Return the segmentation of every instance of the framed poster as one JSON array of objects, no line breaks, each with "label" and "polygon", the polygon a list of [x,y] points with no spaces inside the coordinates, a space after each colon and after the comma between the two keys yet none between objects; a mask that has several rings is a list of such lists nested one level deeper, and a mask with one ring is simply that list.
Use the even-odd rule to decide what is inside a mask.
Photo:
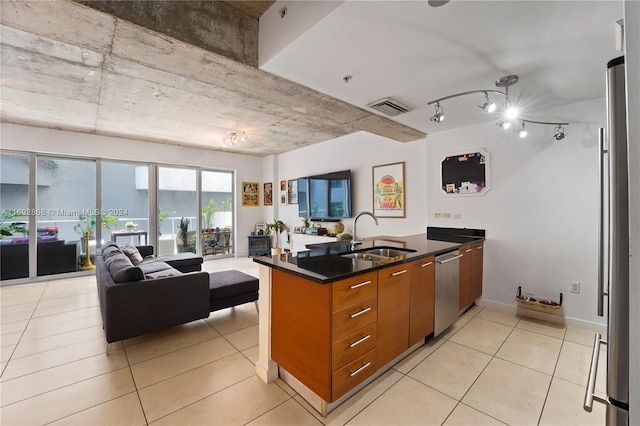
[{"label": "framed poster", "polygon": [[264,206],[269,206],[273,205],[273,184],[274,183],[270,182],[268,183],[264,183]]},{"label": "framed poster", "polygon": [[445,196],[483,196],[491,188],[489,171],[490,159],[489,153],[482,149],[476,149],[457,153],[447,154],[441,162],[441,189]]},{"label": "framed poster", "polygon": [[286,206],[287,204],[287,196],[286,192],[281,192],[280,197],[280,205],[282,206]]},{"label": "framed poster", "polygon": [[286,191],[287,187],[286,186],[286,182],[285,180],[281,180],[280,183],[280,191]]},{"label": "framed poster", "polygon": [[298,204],[298,181],[299,180],[296,179],[292,180],[288,180],[287,193],[288,197],[288,204]]},{"label": "framed poster", "polygon": [[376,166],[372,167],[373,181],[373,212],[376,217],[386,217],[405,218],[405,195],[404,162],[395,163]]},{"label": "framed poster", "polygon": [[242,182],[242,206],[259,206],[259,182]]}]

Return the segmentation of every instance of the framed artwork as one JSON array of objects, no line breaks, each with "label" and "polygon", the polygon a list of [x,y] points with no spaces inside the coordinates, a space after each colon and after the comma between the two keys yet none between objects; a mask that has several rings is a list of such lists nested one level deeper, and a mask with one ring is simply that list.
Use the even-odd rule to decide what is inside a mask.
[{"label": "framed artwork", "polygon": [[287,187],[286,186],[286,182],[285,180],[281,180],[280,183],[280,191],[286,191]]},{"label": "framed artwork", "polygon": [[490,161],[490,157],[489,153],[482,149],[477,149],[461,152],[448,154],[441,160],[441,189],[445,196],[483,196],[490,188],[489,169]]},{"label": "framed artwork", "polygon": [[285,192],[281,192],[280,197],[280,205],[282,206],[286,206],[287,204],[287,193]]},{"label": "framed artwork", "polygon": [[287,194],[288,204],[298,204],[298,181],[299,180],[296,179],[292,180],[288,180],[287,190]]},{"label": "framed artwork", "polygon": [[395,163],[376,166],[372,167],[373,181],[373,212],[376,217],[386,217],[405,218],[405,193],[404,162]]},{"label": "framed artwork", "polygon": [[259,206],[259,182],[242,182],[242,206]]},{"label": "framed artwork", "polygon": [[273,184],[274,183],[270,182],[268,183],[264,183],[264,206],[272,206],[273,204]]}]

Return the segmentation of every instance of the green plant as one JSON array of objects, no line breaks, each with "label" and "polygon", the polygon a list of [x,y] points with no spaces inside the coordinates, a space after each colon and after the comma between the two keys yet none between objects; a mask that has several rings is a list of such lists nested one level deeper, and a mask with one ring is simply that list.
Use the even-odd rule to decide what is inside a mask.
[{"label": "green plant", "polygon": [[303,217],[302,220],[304,228],[309,228],[311,224],[311,218],[309,217]]},{"label": "green plant", "polygon": [[190,222],[190,219],[183,217],[182,217],[178,225],[179,233],[179,235],[183,242],[183,246],[187,247],[189,242],[188,239],[188,230]]},{"label": "green plant", "polygon": [[208,205],[208,206],[202,208],[203,226],[204,228],[208,228],[210,226],[210,222],[214,212],[218,210],[216,206],[215,207],[215,203],[214,199],[210,199]]},{"label": "green plant", "polygon": [[112,215],[102,215],[101,218],[101,226],[111,233],[112,230],[112,226],[117,229],[118,216]]},{"label": "green plant", "polygon": [[354,238],[353,237],[350,233],[342,233],[338,238],[339,240],[344,241],[350,241]]},{"label": "green plant", "polygon": [[87,215],[81,213],[78,217],[78,222],[73,228],[75,232],[82,236],[88,231],[91,236],[94,233],[96,224],[96,218],[95,214],[91,214]]},{"label": "green plant", "polygon": [[275,232],[276,237],[274,247],[278,248],[278,235],[283,232],[286,228],[286,226],[283,221],[279,220],[274,220],[274,222],[272,223],[267,223],[266,226],[266,233],[270,235]]},{"label": "green plant", "polygon": [[4,223],[16,217],[12,212],[8,211],[4,212],[4,210],[0,218],[0,235],[5,236],[11,236],[16,232],[24,234],[27,232],[23,222],[18,222]]}]

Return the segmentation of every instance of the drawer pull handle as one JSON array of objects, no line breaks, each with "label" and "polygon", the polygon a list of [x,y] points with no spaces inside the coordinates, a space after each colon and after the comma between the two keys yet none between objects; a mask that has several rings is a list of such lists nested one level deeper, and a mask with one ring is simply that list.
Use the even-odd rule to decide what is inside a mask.
[{"label": "drawer pull handle", "polygon": [[367,307],[355,313],[349,315],[351,319],[352,318],[355,318],[361,315],[370,311],[371,311],[371,307]]},{"label": "drawer pull handle", "polygon": [[425,263],[419,266],[421,267],[425,267],[433,264],[434,263],[430,261],[430,262]]},{"label": "drawer pull handle", "polygon": [[367,363],[361,366],[361,367],[354,371],[349,370],[351,378],[358,374],[371,365],[371,362],[367,362]]},{"label": "drawer pull handle", "polygon": [[358,340],[349,344],[349,347],[352,348],[362,343],[367,340],[371,337],[370,333],[369,335],[364,336]]},{"label": "drawer pull handle", "polygon": [[400,270],[402,271],[398,271],[391,274],[391,276],[398,276],[403,274],[407,272],[407,270]]},{"label": "drawer pull handle", "polygon": [[467,253],[472,251],[472,249],[466,249],[465,252]]},{"label": "drawer pull handle", "polygon": [[478,250],[482,250],[483,248],[483,246],[480,246],[475,248]]},{"label": "drawer pull handle", "polygon": [[352,289],[355,289],[369,284],[372,282],[369,280],[358,284],[352,285],[348,288]]}]

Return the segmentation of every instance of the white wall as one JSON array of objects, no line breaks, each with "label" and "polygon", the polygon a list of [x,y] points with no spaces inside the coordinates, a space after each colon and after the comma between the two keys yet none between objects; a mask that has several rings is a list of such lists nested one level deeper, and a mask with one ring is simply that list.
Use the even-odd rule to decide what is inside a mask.
[{"label": "white wall", "polygon": [[[481,228],[486,229],[487,237],[484,253],[484,284],[483,299],[513,306],[518,284],[522,285],[523,292],[558,301],[560,292],[564,293],[565,317],[604,325],[604,319],[596,316],[598,200],[598,171],[597,128],[605,126],[605,99],[598,99],[548,111],[531,118],[542,121],[564,121],[572,123],[565,127],[568,135],[561,141],[553,140],[553,126],[529,125],[527,139],[521,139],[512,131],[505,132],[492,122],[427,136],[427,161],[428,225],[435,226]],[[446,197],[440,190],[440,162],[447,153],[466,150],[472,151],[478,147],[490,152],[492,188],[483,197]],[[462,219],[434,219],[435,212],[462,213]],[[581,294],[570,293],[570,281],[580,281]]]},{"label": "white wall", "polygon": [[258,157],[187,147],[126,139],[16,125],[3,123],[0,127],[1,135],[0,149],[94,158],[145,162],[169,165],[179,165],[210,168],[218,168],[236,171],[235,189],[236,193],[236,225],[237,232],[236,251],[237,255],[246,255],[248,251],[246,236],[254,229],[255,223],[263,221],[263,210],[256,207],[242,207],[240,200],[242,181],[262,181],[262,159]]},{"label": "white wall", "polygon": [[[424,162],[426,155],[425,141],[423,139],[408,143],[402,143],[365,132],[361,132],[282,154],[277,156],[277,167],[274,167],[274,203],[280,203],[275,193],[279,193],[279,181],[292,179],[322,173],[350,169],[352,173],[353,212],[372,211],[372,166],[405,161],[405,176],[406,218],[380,218],[377,228],[372,218],[362,217],[358,222],[358,237],[381,235],[397,236],[424,233],[426,228],[426,218],[424,214],[426,206],[426,194],[423,187],[426,177]],[[279,206],[279,216],[291,229],[296,226],[302,226],[302,220],[298,216],[298,205],[293,205]],[[352,231],[352,219],[343,220],[346,230]],[[324,226],[332,226],[329,222]]]}]

